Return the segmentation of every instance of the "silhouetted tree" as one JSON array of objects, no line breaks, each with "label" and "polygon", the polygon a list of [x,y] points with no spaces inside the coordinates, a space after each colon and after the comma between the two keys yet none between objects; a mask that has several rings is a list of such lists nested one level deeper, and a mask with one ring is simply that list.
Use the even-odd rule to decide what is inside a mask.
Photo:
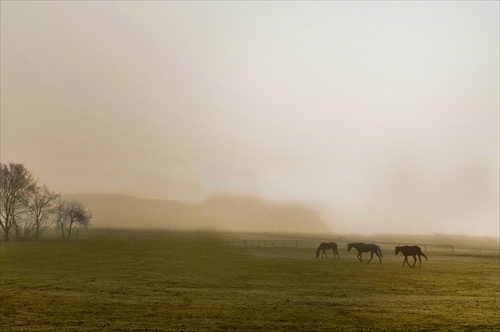
[{"label": "silhouetted tree", "polygon": [[6,243],[10,240],[10,232],[12,228],[16,226],[16,218],[20,217],[21,214],[26,212],[27,201],[36,189],[36,181],[32,175],[23,164],[11,163],[7,164],[0,164],[0,225],[4,233]]},{"label": "silhouetted tree", "polygon": [[52,191],[45,185],[41,186],[37,186],[33,193],[28,199],[27,210],[28,211],[26,220],[24,237],[26,238],[38,240],[43,232],[47,229],[54,220],[56,203],[60,195]]},{"label": "silhouetted tree", "polygon": [[90,221],[92,217],[91,212],[86,209],[83,204],[78,201],[69,201],[60,199],[56,207],[56,226],[64,240],[68,240],[72,238],[76,237],[81,229],[90,226]]}]

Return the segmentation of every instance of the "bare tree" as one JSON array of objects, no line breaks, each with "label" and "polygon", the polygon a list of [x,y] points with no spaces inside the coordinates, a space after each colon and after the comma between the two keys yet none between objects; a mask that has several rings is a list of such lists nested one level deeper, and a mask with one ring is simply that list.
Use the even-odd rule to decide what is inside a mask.
[{"label": "bare tree", "polygon": [[25,218],[25,228],[24,237],[36,240],[38,240],[43,232],[47,229],[52,221],[51,217],[55,215],[55,204],[60,195],[52,191],[45,185],[41,186],[37,186],[33,193],[29,198],[27,208],[29,218]]},{"label": "bare tree", "polygon": [[8,164],[0,164],[0,225],[4,233],[5,240],[7,243],[10,239],[10,232],[12,228],[17,225],[16,220],[22,213],[26,212],[27,201],[34,191],[36,187],[36,181],[32,175],[23,164],[10,163]]},{"label": "bare tree", "polygon": [[81,229],[90,226],[90,221],[92,217],[91,212],[86,209],[81,202],[75,200],[71,201],[64,200],[60,199],[56,207],[56,226],[64,240],[68,240],[72,238],[76,237]]},{"label": "bare tree", "polygon": [[30,216],[28,212],[27,207],[23,205],[20,209],[18,209],[15,215],[14,220],[15,220],[12,227],[15,231],[15,237],[17,241],[30,240],[34,237],[35,225]]}]

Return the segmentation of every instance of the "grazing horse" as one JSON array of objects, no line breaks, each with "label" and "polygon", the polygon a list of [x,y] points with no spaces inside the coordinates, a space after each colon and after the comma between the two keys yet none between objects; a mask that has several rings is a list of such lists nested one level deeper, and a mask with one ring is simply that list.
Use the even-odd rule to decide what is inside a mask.
[{"label": "grazing horse", "polygon": [[381,264],[382,260],[381,257],[383,257],[381,250],[379,246],[374,244],[356,243],[349,243],[348,246],[348,251],[350,251],[352,247],[353,248],[357,249],[358,253],[357,257],[360,262],[362,262],[362,253],[365,252],[369,252],[371,253],[371,257],[368,263],[370,263],[373,258],[374,253],[378,256]]},{"label": "grazing horse", "polygon": [[[401,251],[405,258],[403,262],[403,268],[405,265],[405,263],[407,263],[409,267],[415,267],[416,261],[416,256],[418,256],[419,262],[421,268],[421,256],[424,256],[426,260],[428,260],[427,256],[424,254],[419,246],[396,246],[395,248],[395,252],[396,256]],[[413,256],[414,260],[413,266],[410,265],[408,261],[408,256]]]},{"label": "grazing horse", "polygon": [[316,253],[316,258],[320,257],[319,256],[320,251],[322,251],[322,256],[321,258],[325,257],[327,258],[326,250],[332,249],[334,255],[333,259],[335,259],[335,255],[339,258],[340,258],[338,253],[337,244],[337,243],[332,242],[326,243],[322,242],[318,247]]}]

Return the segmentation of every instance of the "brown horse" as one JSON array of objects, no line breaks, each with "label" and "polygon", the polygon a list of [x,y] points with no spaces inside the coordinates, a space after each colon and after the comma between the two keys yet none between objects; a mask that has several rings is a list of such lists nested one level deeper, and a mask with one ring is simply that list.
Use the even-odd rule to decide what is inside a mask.
[{"label": "brown horse", "polygon": [[357,249],[358,253],[357,257],[360,262],[362,262],[362,253],[365,252],[369,252],[371,253],[371,257],[368,263],[370,263],[373,258],[374,253],[378,256],[381,264],[382,260],[381,257],[383,257],[381,250],[379,246],[374,244],[356,243],[349,243],[348,246],[348,251],[349,251],[353,248]]},{"label": "brown horse", "polygon": [[[403,268],[405,265],[405,263],[407,263],[409,267],[415,267],[416,261],[416,256],[418,256],[419,262],[421,268],[421,256],[424,256],[426,260],[428,260],[427,256],[424,254],[419,246],[396,246],[395,248],[395,252],[396,256],[401,251],[405,258],[403,262]],[[414,260],[413,266],[410,265],[408,261],[408,256],[413,256]]]},{"label": "brown horse", "polygon": [[319,256],[320,251],[322,251],[322,256],[321,258],[325,257],[327,258],[326,250],[332,249],[334,255],[333,259],[335,259],[335,255],[339,258],[340,258],[338,253],[337,244],[337,243],[332,242],[326,243],[322,242],[318,247],[316,253],[316,260]]}]

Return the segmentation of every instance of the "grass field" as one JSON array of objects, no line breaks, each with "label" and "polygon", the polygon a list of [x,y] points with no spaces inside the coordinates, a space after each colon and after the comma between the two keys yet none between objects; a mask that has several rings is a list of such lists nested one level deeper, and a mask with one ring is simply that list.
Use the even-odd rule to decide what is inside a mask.
[{"label": "grass field", "polygon": [[100,330],[127,331],[275,330],[334,331],[420,331],[444,330],[463,331],[500,331],[500,263],[498,250],[485,254],[455,254],[427,251],[429,261],[423,261],[421,268],[401,268],[403,257],[394,255],[394,249],[383,248],[384,257],[381,265],[376,258],[369,264],[357,262],[356,253],[340,248],[340,260],[314,259],[316,238],[304,236],[300,239],[311,241],[311,247],[252,245],[249,240],[245,246],[231,246],[233,240],[249,239],[270,242],[278,235],[255,235],[154,231],[110,230],[93,229],[74,242],[53,241],[9,243],[1,245],[1,297],[0,330],[5,331],[96,331]]}]

